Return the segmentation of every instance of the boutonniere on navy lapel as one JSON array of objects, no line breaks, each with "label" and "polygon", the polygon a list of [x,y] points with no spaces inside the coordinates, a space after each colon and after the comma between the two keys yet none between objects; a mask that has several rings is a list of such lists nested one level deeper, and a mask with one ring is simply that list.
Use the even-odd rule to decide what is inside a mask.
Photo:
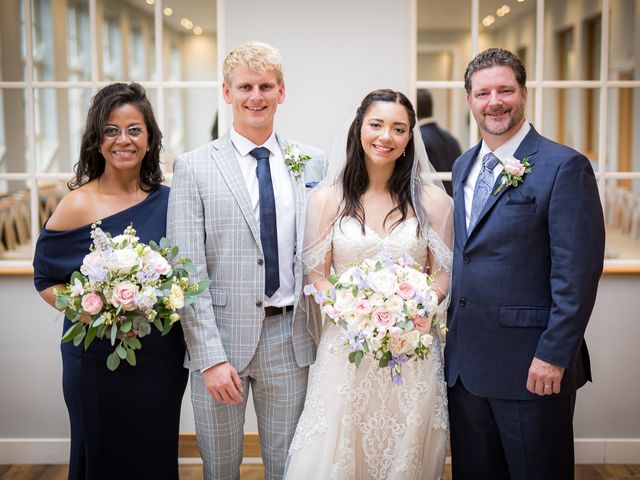
[{"label": "boutonniere on navy lapel", "polygon": [[506,186],[516,187],[525,180],[523,180],[524,175],[531,173],[532,169],[528,161],[529,157],[525,156],[521,162],[514,157],[507,158],[504,162],[499,160],[504,167],[500,184],[493,194],[496,195]]},{"label": "boutonniere on navy lapel", "polygon": [[302,175],[303,169],[306,162],[312,158],[305,154],[300,150],[296,144],[290,144],[287,142],[285,142],[284,151],[284,160],[287,167],[294,175],[297,179]]}]

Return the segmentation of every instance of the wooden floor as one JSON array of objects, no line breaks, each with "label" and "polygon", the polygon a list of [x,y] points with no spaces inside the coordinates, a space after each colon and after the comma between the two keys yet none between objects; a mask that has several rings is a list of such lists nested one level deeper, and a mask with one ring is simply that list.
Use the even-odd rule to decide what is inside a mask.
[{"label": "wooden floor", "polygon": [[[67,480],[67,467],[63,465],[0,465],[0,480]],[[640,480],[640,465],[577,465],[575,480]],[[180,465],[180,480],[202,480],[202,465]],[[261,465],[243,465],[241,469],[241,480],[263,480],[263,471]],[[450,468],[447,464],[445,474],[445,480],[451,480]]]}]

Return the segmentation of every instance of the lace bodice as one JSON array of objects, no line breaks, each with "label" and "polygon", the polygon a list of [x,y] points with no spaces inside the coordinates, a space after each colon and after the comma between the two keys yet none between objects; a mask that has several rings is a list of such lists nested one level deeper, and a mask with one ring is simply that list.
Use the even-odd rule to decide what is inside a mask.
[{"label": "lace bodice", "polygon": [[375,257],[379,252],[384,251],[391,255],[394,259],[406,254],[411,255],[416,262],[426,267],[428,248],[428,240],[422,237],[416,237],[417,219],[414,217],[406,220],[396,227],[384,238],[365,224],[365,232],[363,236],[360,224],[354,217],[347,217],[333,227],[332,238],[333,266],[337,274],[342,273],[354,263],[366,258]]}]

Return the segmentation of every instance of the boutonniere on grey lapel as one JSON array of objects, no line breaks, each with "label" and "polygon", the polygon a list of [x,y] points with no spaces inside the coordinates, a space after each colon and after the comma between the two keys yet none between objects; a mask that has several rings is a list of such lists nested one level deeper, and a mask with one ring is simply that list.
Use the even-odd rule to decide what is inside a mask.
[{"label": "boutonniere on grey lapel", "polygon": [[300,150],[296,144],[290,144],[287,142],[285,142],[284,151],[284,160],[287,167],[294,175],[298,179],[302,174],[305,163],[311,159],[311,157],[305,154]]},{"label": "boutonniere on grey lapel", "polygon": [[529,157],[525,156],[521,162],[514,157],[507,158],[504,162],[500,159],[499,161],[504,167],[500,184],[494,192],[494,196],[497,194],[506,186],[516,187],[525,180],[523,180],[524,175],[531,173],[532,169],[528,161]]}]

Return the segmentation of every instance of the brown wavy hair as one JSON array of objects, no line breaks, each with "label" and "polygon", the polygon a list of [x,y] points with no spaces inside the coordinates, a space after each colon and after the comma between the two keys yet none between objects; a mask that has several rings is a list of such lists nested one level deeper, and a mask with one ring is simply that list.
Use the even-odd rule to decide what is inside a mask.
[{"label": "brown wavy hair", "polygon": [[139,181],[143,191],[150,191],[156,188],[163,180],[163,176],[160,166],[160,152],[162,148],[162,134],[159,128],[150,102],[143,87],[136,82],[129,83],[115,83],[107,86],[98,91],[94,96],[87,116],[85,128],[82,136],[79,159],[74,168],[75,177],[67,184],[70,190],[76,189],[103,174],[105,167],[105,160],[100,151],[106,120],[114,109],[124,105],[131,105],[137,108],[143,116],[148,135],[148,149],[142,161]]}]

